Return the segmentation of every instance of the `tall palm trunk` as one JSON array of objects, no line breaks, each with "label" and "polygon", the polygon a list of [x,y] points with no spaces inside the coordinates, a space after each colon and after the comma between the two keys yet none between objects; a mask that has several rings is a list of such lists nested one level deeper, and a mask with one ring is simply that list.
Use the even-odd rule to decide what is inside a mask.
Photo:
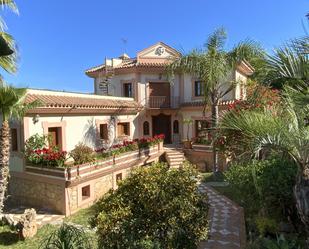
[{"label": "tall palm trunk", "polygon": [[10,134],[9,123],[6,119],[6,121],[3,121],[3,122],[0,133],[0,215],[3,211],[4,203],[8,184],[9,171],[9,167],[10,147]]},{"label": "tall palm trunk", "polygon": [[212,99],[212,138],[213,157],[213,173],[218,172],[218,153],[215,145],[215,141],[218,124],[219,114],[218,101],[214,93],[211,97]]},{"label": "tall palm trunk", "polygon": [[294,189],[294,195],[296,200],[296,204],[299,216],[303,223],[304,223],[307,234],[307,243],[309,243],[309,165],[304,165],[298,172],[296,182]]}]

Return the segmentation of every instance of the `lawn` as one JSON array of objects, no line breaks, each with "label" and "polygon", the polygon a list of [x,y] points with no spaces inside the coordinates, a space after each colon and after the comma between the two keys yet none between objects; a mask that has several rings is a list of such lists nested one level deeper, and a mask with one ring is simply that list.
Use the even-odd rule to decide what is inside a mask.
[{"label": "lawn", "polygon": [[[16,231],[11,230],[9,226],[0,226],[0,249],[38,249],[42,243],[51,233],[57,229],[57,226],[51,225],[45,225],[39,229],[35,237],[25,240],[19,240],[19,237]],[[88,220],[92,217],[93,212],[93,208],[91,206],[90,208],[82,209],[73,215],[64,219],[65,222],[71,222],[77,224],[83,225],[84,227],[89,226]]]},{"label": "lawn", "polygon": [[1,226],[0,229],[0,249],[9,249],[7,248],[14,249],[38,249],[44,239],[46,239],[52,231],[53,232],[56,228],[57,227],[50,225],[46,225],[39,229],[38,232],[35,237],[32,238],[24,241],[23,240],[19,240],[18,234],[14,231],[13,231],[7,226]]},{"label": "lawn", "polygon": [[86,227],[87,226],[89,226],[89,220],[94,214],[94,209],[92,205],[91,207],[79,210],[79,211],[72,215],[68,217],[66,217],[64,221],[67,222],[71,222],[73,223],[82,225]]}]

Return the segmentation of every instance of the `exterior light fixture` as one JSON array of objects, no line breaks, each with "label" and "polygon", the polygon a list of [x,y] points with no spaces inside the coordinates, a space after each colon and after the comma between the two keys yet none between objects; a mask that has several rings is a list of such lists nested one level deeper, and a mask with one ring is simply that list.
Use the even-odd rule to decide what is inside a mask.
[{"label": "exterior light fixture", "polygon": [[37,114],[32,118],[33,124],[37,124],[35,123],[39,122],[39,118],[40,118],[39,114]]}]

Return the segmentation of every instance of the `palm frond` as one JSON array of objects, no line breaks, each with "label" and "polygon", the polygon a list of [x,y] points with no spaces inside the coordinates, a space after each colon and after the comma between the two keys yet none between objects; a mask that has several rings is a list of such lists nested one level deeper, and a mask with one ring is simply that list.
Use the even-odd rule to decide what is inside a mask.
[{"label": "palm frond", "polygon": [[7,120],[11,118],[16,118],[18,119],[24,116],[26,112],[41,105],[41,103],[37,101],[34,101],[30,103],[25,103],[25,99],[27,91],[27,89],[23,88],[17,88],[10,86],[2,86],[4,87],[0,87],[0,110],[3,116],[3,120]]},{"label": "palm frond", "polygon": [[226,42],[227,36],[227,34],[224,28],[219,28],[213,32],[209,37],[207,41],[204,45],[205,48],[209,51],[222,51],[224,50],[224,46]]},{"label": "palm frond", "polygon": [[6,71],[9,73],[15,73],[17,70],[17,64],[19,55],[18,54],[18,50],[16,46],[15,42],[12,36],[9,34],[5,32],[0,32],[1,37],[2,36],[9,46],[14,52],[14,53],[8,56],[1,56],[0,59],[0,67],[1,67]]},{"label": "palm frond", "polygon": [[240,42],[227,54],[229,62],[230,62],[233,67],[237,66],[239,62],[243,61],[244,60],[249,61],[253,66],[255,65],[265,58],[265,52],[262,48],[260,44],[253,40],[249,39],[246,40],[241,42]]},{"label": "palm frond", "polygon": [[17,14],[19,14],[18,8],[14,0],[0,0],[0,6],[3,8],[1,9],[8,8]]}]

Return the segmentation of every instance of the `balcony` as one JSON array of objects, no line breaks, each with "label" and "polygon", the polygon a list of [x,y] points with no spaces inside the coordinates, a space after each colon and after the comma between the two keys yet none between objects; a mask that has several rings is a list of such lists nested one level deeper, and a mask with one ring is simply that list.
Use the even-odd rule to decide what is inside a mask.
[{"label": "balcony", "polygon": [[168,108],[175,109],[179,108],[179,106],[180,98],[178,97],[160,96],[149,96],[146,100],[146,108],[153,109],[161,109]]}]

